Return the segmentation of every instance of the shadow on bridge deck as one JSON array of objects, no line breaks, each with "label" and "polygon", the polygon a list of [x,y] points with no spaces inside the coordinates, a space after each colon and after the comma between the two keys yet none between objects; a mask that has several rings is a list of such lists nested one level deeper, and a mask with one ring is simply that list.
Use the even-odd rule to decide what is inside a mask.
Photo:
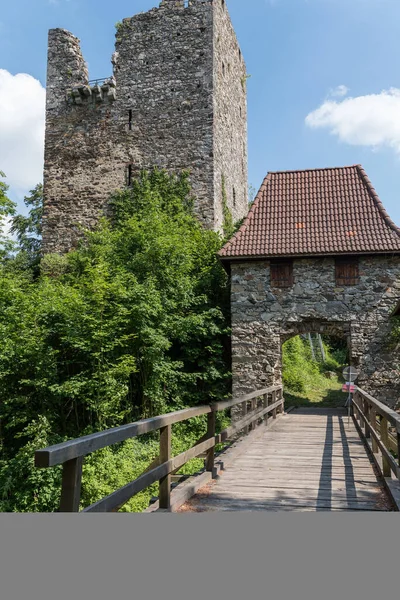
[{"label": "shadow on bridge deck", "polygon": [[218,478],[197,492],[195,496],[180,508],[177,512],[237,511],[389,511],[394,509],[382,485],[378,479],[371,459],[355,428],[353,420],[349,422],[344,409],[299,408],[279,418],[270,428],[266,428],[259,436],[243,446],[243,450],[221,474]]}]

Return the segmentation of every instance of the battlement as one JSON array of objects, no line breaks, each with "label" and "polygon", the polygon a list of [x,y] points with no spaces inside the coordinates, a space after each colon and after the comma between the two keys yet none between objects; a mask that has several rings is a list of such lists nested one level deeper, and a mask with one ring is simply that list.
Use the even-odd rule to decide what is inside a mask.
[{"label": "battlement", "polygon": [[45,252],[67,250],[75,244],[81,226],[92,227],[106,208],[109,197],[117,189],[129,185],[137,172],[157,166],[173,173],[189,169],[196,214],[205,227],[222,230],[227,210],[236,221],[247,213],[247,125],[246,68],[228,12],[225,0],[162,0],[158,7],[124,20],[117,25],[115,51],[112,57],[113,75],[107,79],[90,80],[78,38],[64,29],[52,29],[49,33],[47,88],[44,189],[43,246]]},{"label": "battlement", "polygon": [[116,100],[116,81],[114,77],[111,77],[106,79],[89,81],[88,85],[78,85],[67,91],[67,96],[68,100],[71,104],[80,105],[87,103],[93,103],[112,102]]}]

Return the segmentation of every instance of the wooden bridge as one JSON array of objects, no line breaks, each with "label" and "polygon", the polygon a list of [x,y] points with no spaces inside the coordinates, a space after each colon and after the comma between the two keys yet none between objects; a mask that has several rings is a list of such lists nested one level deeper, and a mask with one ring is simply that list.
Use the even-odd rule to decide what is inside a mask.
[{"label": "wooden bridge", "polygon": [[[238,399],[188,409],[144,420],[56,445],[35,453],[36,467],[45,468],[63,464],[63,472],[60,512],[78,512],[80,508],[82,466],[84,457],[97,450],[160,429],[160,454],[142,475],[122,488],[86,508],[81,512],[116,512],[136,494],[159,481],[159,498],[146,512],[160,511],[191,512],[220,511],[383,511],[400,510],[400,416],[358,387],[353,398],[350,418],[344,409],[296,409],[285,412],[283,388],[278,386],[256,391]],[[194,447],[174,458],[171,453],[172,425],[207,414],[207,432]],[[205,456],[204,470],[173,488],[172,479],[181,479],[176,474],[190,459]],[[216,432],[216,413],[229,410],[240,405],[242,416],[222,432]],[[215,453],[221,444],[225,444],[225,449]]]}]

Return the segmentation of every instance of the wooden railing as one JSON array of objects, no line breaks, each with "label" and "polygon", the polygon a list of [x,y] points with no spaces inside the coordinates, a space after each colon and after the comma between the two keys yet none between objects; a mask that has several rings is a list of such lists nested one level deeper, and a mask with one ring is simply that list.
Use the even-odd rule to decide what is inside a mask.
[{"label": "wooden railing", "polygon": [[397,479],[400,479],[400,415],[395,412],[363,390],[357,387],[353,399],[354,415],[359,424],[360,431],[367,440],[371,440],[371,448],[374,455],[380,455],[382,460],[377,463],[382,472],[382,476],[390,478],[392,472]]},{"label": "wooden railing", "polygon": [[[82,512],[115,512],[134,496],[159,480],[159,508],[169,510],[171,503],[171,476],[184,466],[190,460],[206,452],[205,468],[208,472],[214,473],[215,446],[228,440],[241,431],[247,432],[263,420],[267,425],[271,414],[273,419],[277,419],[277,414],[284,412],[283,387],[276,386],[253,392],[240,398],[187,409],[140,421],[105,431],[79,438],[36,451],[35,456],[35,466],[41,468],[52,467],[63,464],[60,512],[79,512],[81,493],[82,468],[84,457],[98,450],[160,429],[160,455],[141,476],[108,496],[85,508]],[[174,458],[171,453],[171,445],[172,425],[203,415],[207,415],[207,433],[191,448]],[[236,406],[241,405],[243,417],[238,421],[233,421],[229,427],[216,435],[216,413]]]}]

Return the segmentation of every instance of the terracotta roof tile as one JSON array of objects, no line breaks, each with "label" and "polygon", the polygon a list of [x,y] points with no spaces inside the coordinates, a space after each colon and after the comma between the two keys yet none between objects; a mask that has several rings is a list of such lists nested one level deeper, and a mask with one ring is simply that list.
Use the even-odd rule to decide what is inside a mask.
[{"label": "terracotta roof tile", "polygon": [[268,173],[248,214],[240,229],[222,249],[219,254],[222,260],[254,257],[266,257],[363,253],[400,253],[400,230],[389,217],[361,164],[347,167],[301,171],[273,172]]}]

